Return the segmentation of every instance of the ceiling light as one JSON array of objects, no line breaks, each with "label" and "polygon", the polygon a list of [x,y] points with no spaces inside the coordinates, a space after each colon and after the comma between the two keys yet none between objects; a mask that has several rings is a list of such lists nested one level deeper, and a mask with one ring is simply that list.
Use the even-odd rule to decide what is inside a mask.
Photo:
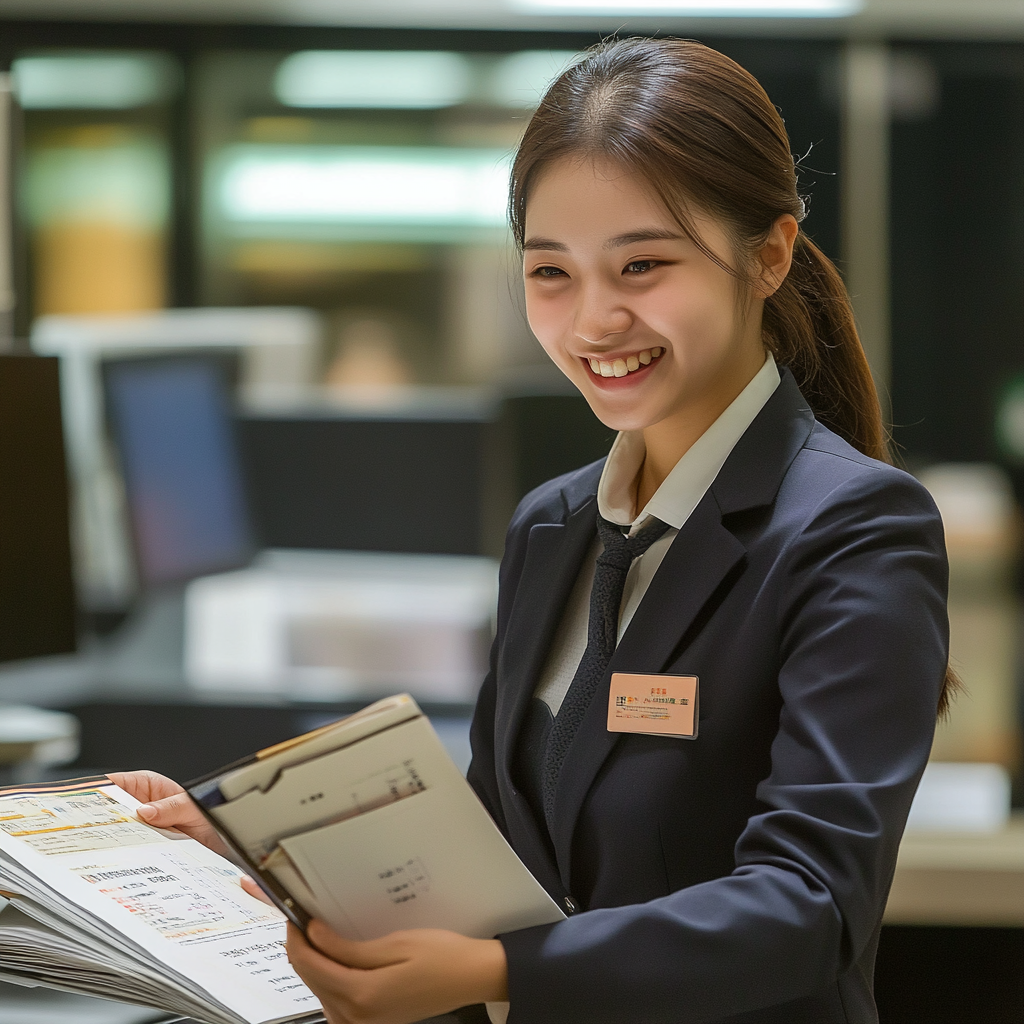
[{"label": "ceiling light", "polygon": [[505,150],[428,147],[237,147],[226,155],[218,189],[221,211],[230,221],[303,223],[501,226],[505,222],[510,156]]},{"label": "ceiling light", "polygon": [[577,51],[557,50],[530,50],[511,54],[499,62],[495,69],[491,84],[492,99],[500,105],[518,109],[531,109],[537,106],[551,82],[580,55]]},{"label": "ceiling light", "polygon": [[425,51],[305,51],[291,55],[279,66],[275,79],[275,94],[282,104],[295,107],[346,108],[405,108],[436,109],[459,104],[467,98],[472,83],[466,59],[456,53]]},{"label": "ceiling light", "polygon": [[139,107],[165,99],[171,91],[174,80],[174,69],[164,57],[155,54],[135,55],[94,55],[22,57],[14,61],[12,67],[15,91],[20,105],[28,109],[127,109]]},{"label": "ceiling light", "polygon": [[785,17],[845,17],[859,12],[864,7],[864,0],[511,0],[514,6],[540,14],[611,14],[623,16],[649,14],[700,17],[758,17],[762,18]]}]

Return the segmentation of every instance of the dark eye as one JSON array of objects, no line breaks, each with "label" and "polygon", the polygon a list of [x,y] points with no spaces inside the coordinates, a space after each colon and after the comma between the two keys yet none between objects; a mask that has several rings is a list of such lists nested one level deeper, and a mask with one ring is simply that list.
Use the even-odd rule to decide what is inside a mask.
[{"label": "dark eye", "polygon": [[564,275],[564,272],[559,268],[552,266],[540,266],[534,270],[533,275],[544,278],[551,278]]},{"label": "dark eye", "polygon": [[631,274],[640,274],[648,272],[657,265],[657,261],[653,260],[636,260],[627,264],[625,270]]}]

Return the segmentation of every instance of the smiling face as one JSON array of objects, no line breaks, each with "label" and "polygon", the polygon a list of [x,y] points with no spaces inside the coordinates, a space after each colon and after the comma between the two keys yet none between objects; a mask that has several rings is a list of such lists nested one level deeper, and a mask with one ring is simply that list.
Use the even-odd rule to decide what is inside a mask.
[{"label": "smiling face", "polygon": [[[672,436],[684,451],[727,407],[763,365],[766,353],[760,336],[763,299],[755,291],[741,300],[739,280],[716,264],[687,237],[667,209],[637,178],[609,163],[564,158],[544,170],[532,189],[526,210],[524,260],[527,312],[532,330],[550,357],[581,391],[600,420],[613,429],[644,430],[649,450],[657,434]],[[726,262],[732,264],[732,246],[725,228],[712,217],[696,213],[692,219],[701,239]]]}]

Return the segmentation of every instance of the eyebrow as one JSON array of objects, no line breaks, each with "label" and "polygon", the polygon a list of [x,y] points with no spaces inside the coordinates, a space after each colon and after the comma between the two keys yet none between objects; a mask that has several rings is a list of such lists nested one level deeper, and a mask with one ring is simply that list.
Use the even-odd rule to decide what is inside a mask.
[{"label": "eyebrow", "polygon": [[611,249],[646,241],[663,240],[680,240],[683,236],[672,230],[661,228],[649,228],[626,233],[613,237],[605,243],[604,248]]},{"label": "eyebrow", "polygon": [[568,246],[563,243],[551,239],[540,237],[528,238],[524,243],[524,250],[544,250],[564,252],[568,252]]},{"label": "eyebrow", "polygon": [[[608,250],[645,241],[666,240],[680,240],[683,236],[678,233],[668,229],[656,228],[649,228],[630,232],[615,236],[606,241],[603,247]],[[569,247],[565,244],[552,239],[541,237],[528,238],[524,243],[524,250],[543,250],[561,252],[569,252]]]}]

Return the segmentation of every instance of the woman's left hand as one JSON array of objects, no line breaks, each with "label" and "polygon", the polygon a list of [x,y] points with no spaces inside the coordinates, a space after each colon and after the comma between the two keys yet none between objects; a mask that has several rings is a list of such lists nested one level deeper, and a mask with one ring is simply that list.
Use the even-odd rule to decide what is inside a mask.
[{"label": "woman's left hand", "polygon": [[410,1024],[466,1005],[507,999],[507,966],[503,947],[498,940],[471,939],[450,931],[427,929],[400,931],[372,941],[346,940],[316,919],[308,927],[308,939],[294,926],[289,923],[287,946],[289,957],[298,975],[320,999],[329,1024]]}]

